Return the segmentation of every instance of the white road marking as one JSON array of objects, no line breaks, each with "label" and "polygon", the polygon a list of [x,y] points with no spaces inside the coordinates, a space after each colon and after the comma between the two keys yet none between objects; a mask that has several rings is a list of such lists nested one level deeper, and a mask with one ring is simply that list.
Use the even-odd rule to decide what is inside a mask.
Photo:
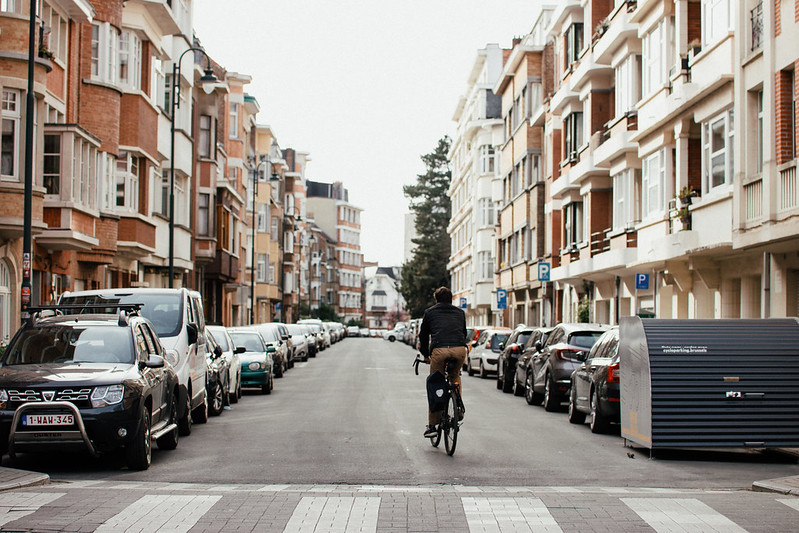
[{"label": "white road marking", "polygon": [[334,531],[339,532],[373,532],[377,530],[377,525],[380,497],[303,497],[297,506],[284,530],[284,533],[317,533]]},{"label": "white road marking", "polygon": [[116,515],[112,517],[98,528],[96,532],[149,532],[163,530],[176,533],[188,531],[223,496],[219,495],[146,495],[138,500]]},{"label": "white road marking", "polygon": [[461,497],[462,502],[470,533],[541,532],[561,532],[561,529],[543,502],[538,498],[499,498]]},{"label": "white road marking", "polygon": [[799,511],[799,500],[795,499],[778,499],[777,501],[786,505],[794,509],[795,510]]},{"label": "white road marking", "polygon": [[35,512],[41,507],[50,503],[65,495],[67,493],[47,493],[25,492],[5,492],[0,495],[0,527]]},{"label": "white road marking", "polygon": [[688,532],[696,532],[747,533],[745,530],[723,515],[697,499],[653,498],[622,498],[621,500],[653,528],[657,533]]}]

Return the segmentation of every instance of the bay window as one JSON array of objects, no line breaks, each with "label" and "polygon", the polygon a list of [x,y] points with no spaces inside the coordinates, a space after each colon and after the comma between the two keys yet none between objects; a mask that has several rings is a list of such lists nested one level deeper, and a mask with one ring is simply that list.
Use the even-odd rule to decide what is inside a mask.
[{"label": "bay window", "polygon": [[210,236],[210,194],[206,193],[200,193],[198,196],[197,229],[197,234],[200,236]]},{"label": "bay window", "polygon": [[142,47],[142,43],[138,36],[132,31],[126,30],[121,32],[119,40],[119,83],[124,88],[133,91],[139,91],[141,87]]},{"label": "bay window", "polygon": [[702,159],[703,191],[709,191],[715,188],[732,182],[733,170],[733,153],[734,139],[733,112],[731,111],[702,124]]},{"label": "bay window", "polygon": [[625,115],[627,112],[635,110],[636,103],[641,99],[641,56],[637,55],[629,55],[615,68],[615,117],[619,118]]},{"label": "bay window", "polygon": [[663,193],[665,186],[666,165],[665,156],[665,149],[661,149],[653,154],[644,158],[642,162],[642,198],[641,215],[645,217],[664,210],[664,204]]},{"label": "bay window", "polygon": [[652,30],[643,37],[642,46],[642,91],[644,96],[651,94],[662,87],[666,81],[666,77],[669,53],[669,41],[667,38],[667,20],[660,20]]},{"label": "bay window", "polygon": [[613,229],[616,231],[623,231],[627,229],[631,229],[639,220],[638,210],[640,202],[640,172],[636,169],[627,169],[613,177]]},{"label": "bay window", "polygon": [[212,153],[213,139],[213,120],[211,116],[207,115],[200,115],[199,120],[198,152],[199,157],[210,158]]},{"label": "bay window", "polygon": [[15,90],[10,90],[4,89],[2,92],[2,136],[0,140],[0,173],[4,180],[19,181],[19,151],[20,141],[19,137],[21,110],[20,109],[20,92]]},{"label": "bay window", "polygon": [[480,164],[481,174],[495,174],[496,164],[495,148],[491,145],[481,145],[479,149]]},{"label": "bay window", "polygon": [[43,184],[48,195],[57,195],[60,193],[61,159],[61,135],[57,134],[44,134],[44,141],[43,168]]},{"label": "bay window", "polygon": [[118,60],[119,38],[116,28],[105,22],[94,22],[92,26],[91,55],[91,78],[96,81],[99,81],[115,85],[119,82],[118,77]]},{"label": "bay window", "polygon": [[732,23],[731,6],[729,0],[702,0],[702,18],[701,22],[703,46],[706,46],[724,37],[732,28]]},{"label": "bay window", "polygon": [[140,157],[130,154],[125,151],[120,151],[116,166],[116,199],[115,203],[116,207],[124,211],[135,212],[138,210],[139,183],[139,174],[143,161]]}]

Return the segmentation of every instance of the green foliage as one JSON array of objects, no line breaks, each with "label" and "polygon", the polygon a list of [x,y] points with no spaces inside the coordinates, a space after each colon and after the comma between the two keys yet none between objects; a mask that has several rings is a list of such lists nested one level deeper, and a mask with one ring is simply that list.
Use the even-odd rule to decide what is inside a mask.
[{"label": "green foliage", "polygon": [[578,323],[588,323],[590,320],[590,300],[586,294],[580,301],[578,305]]},{"label": "green foliage", "polygon": [[352,318],[346,324],[347,326],[351,326],[364,327],[363,321]]},{"label": "green foliage", "polygon": [[425,309],[433,304],[433,291],[440,286],[449,286],[450,280],[446,266],[450,256],[450,239],[446,229],[451,215],[451,203],[447,193],[452,179],[447,157],[451,142],[447,135],[439,140],[434,152],[420,156],[427,169],[425,173],[417,175],[417,184],[403,186],[403,192],[410,201],[410,208],[415,216],[415,226],[417,238],[412,239],[415,248],[412,258],[403,265],[402,274],[401,292],[407,304],[408,311],[412,317],[421,317]]},{"label": "green foliage", "polygon": [[335,311],[334,307],[326,303],[322,302],[318,308],[313,311],[313,316],[320,319],[324,321],[338,322],[339,318]]}]

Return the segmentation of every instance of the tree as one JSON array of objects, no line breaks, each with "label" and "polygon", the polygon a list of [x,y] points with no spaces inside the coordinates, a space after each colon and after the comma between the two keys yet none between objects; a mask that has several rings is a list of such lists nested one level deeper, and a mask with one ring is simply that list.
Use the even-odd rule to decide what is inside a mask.
[{"label": "tree", "polygon": [[438,143],[434,151],[420,157],[426,167],[426,173],[417,175],[417,184],[404,186],[403,191],[406,197],[410,199],[410,208],[415,216],[415,227],[418,237],[411,240],[415,247],[412,258],[403,265],[402,274],[401,292],[406,302],[411,317],[421,317],[425,309],[433,303],[433,291],[440,286],[449,286],[450,278],[447,268],[450,252],[450,238],[446,230],[451,215],[451,203],[447,193],[451,182],[451,171],[446,157],[452,140],[445,135]]}]

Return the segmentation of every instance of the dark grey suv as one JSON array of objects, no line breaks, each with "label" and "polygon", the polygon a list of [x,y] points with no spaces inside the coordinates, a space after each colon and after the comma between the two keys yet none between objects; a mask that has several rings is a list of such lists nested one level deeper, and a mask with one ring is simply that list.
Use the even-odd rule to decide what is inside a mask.
[{"label": "dark grey suv", "polygon": [[609,329],[608,325],[578,323],[561,323],[554,328],[541,350],[533,356],[531,363],[533,372],[533,379],[531,400],[533,404],[539,404],[543,401],[545,409],[549,411],[554,411],[560,408],[560,404],[568,399],[572,374],[582,362],[580,358],[584,352],[588,351],[605,331]]}]

